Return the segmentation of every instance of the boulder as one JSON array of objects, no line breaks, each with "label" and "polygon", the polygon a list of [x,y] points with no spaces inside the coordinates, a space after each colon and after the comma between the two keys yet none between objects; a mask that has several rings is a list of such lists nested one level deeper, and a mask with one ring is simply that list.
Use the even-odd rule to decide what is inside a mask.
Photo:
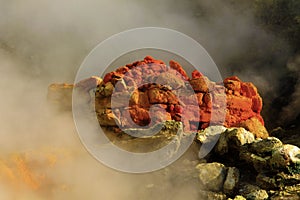
[{"label": "boulder", "polygon": [[[227,127],[243,127],[255,134],[256,138],[265,138],[269,135],[264,127],[264,123],[260,114],[262,107],[262,100],[255,86],[251,83],[241,81],[238,77],[234,76],[226,78],[222,83],[216,83],[210,80],[204,75],[197,71],[192,71],[192,78],[189,78],[182,66],[177,61],[169,61],[170,68],[162,61],[156,60],[150,56],[146,56],[143,60],[134,62],[121,67],[112,72],[107,73],[103,79],[94,76],[81,81],[75,85],[50,85],[48,93],[48,99],[70,109],[71,107],[71,91],[74,87],[86,93],[96,87],[95,96],[95,101],[82,101],[95,103],[96,111],[101,110],[102,114],[111,113],[110,111],[103,111],[103,109],[111,109],[111,104],[112,98],[116,98],[120,103],[115,104],[119,110],[130,109],[133,107],[144,109],[143,113],[149,112],[149,108],[153,105],[158,104],[164,104],[166,112],[166,120],[171,116],[171,120],[181,121],[183,114],[188,119],[183,120],[184,130],[188,132],[194,132],[198,129],[203,129],[209,126],[209,124],[220,125]],[[146,114],[135,116],[134,122],[144,121]],[[104,119],[112,117],[103,117],[98,118],[100,124],[110,124],[113,126],[116,124],[100,122]],[[129,120],[124,119],[122,124],[127,128],[131,125],[124,123]],[[128,92],[129,97],[120,95]],[[184,93],[181,91],[189,91]]]},{"label": "boulder", "polygon": [[221,135],[216,146],[215,147],[215,152],[220,155],[223,155],[227,153],[237,152],[239,152],[241,147],[245,144],[251,143],[255,141],[254,134],[248,131],[243,128],[230,128],[225,130]]},{"label": "boulder", "polygon": [[217,163],[202,163],[196,166],[199,172],[199,178],[201,185],[202,188],[206,190],[217,192],[218,192],[222,191],[224,182],[226,177],[226,168],[223,164]]}]

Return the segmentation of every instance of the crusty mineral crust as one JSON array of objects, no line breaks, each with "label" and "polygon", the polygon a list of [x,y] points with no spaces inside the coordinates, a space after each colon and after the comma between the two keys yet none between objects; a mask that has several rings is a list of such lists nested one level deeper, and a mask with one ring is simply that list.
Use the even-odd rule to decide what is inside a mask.
[{"label": "crusty mineral crust", "polygon": [[[115,71],[106,74],[101,85],[98,86],[96,93],[96,110],[101,125],[110,125],[114,123],[114,118],[105,119],[106,112],[111,113],[111,95],[114,91],[113,97],[118,99],[120,103],[114,104],[115,113],[118,113],[117,119],[122,127],[129,128],[136,124],[143,126],[149,124],[151,120],[173,120],[180,121],[183,110],[188,117],[188,121],[183,121],[186,131],[205,128],[211,124],[219,124],[228,127],[241,126],[251,131],[258,132],[257,137],[265,138],[269,135],[264,127],[264,121],[260,114],[262,107],[262,99],[258,93],[256,88],[252,83],[242,82],[238,77],[234,76],[225,79],[223,83],[216,83],[209,80],[206,76],[195,70],[192,74],[192,78],[189,78],[179,63],[170,60],[169,67],[165,65],[162,61],[156,60],[147,55],[144,60],[135,62],[119,68]],[[150,119],[149,108],[154,105],[158,106],[167,111],[162,113],[160,108],[156,113],[156,119]],[[133,91],[129,103],[122,101],[122,98],[127,99],[128,91]],[[191,86],[195,93],[192,94],[186,90],[185,86],[187,83]],[[146,73],[151,83],[143,85]],[[216,113],[220,113],[220,116],[215,116],[212,120],[212,108]],[[182,95],[180,100],[176,94],[184,92],[187,94]],[[225,122],[222,118],[222,112],[225,116]],[[200,127],[195,127],[198,122]],[[131,117],[133,120],[126,120]]]},{"label": "crusty mineral crust", "polygon": [[[144,60],[135,62],[121,67],[116,70],[105,75],[103,81],[97,77],[92,77],[76,84],[76,88],[81,88],[83,92],[91,89],[97,86],[95,96],[95,108],[100,125],[107,126],[117,126],[116,121],[118,125],[124,128],[130,128],[136,125],[144,126],[150,123],[158,123],[165,120],[170,120],[181,121],[183,111],[187,119],[183,121],[185,131],[192,131],[207,128],[210,124],[219,125],[223,125],[227,127],[243,127],[252,132],[255,133],[256,137],[265,138],[269,135],[264,126],[264,122],[260,113],[262,109],[262,99],[259,94],[256,87],[251,83],[241,81],[238,77],[234,76],[226,78],[222,83],[216,83],[211,81],[201,73],[196,70],[192,72],[192,78],[188,77],[186,73],[179,63],[174,61],[170,61],[168,66],[162,61],[146,56]],[[70,107],[71,100],[70,99],[73,86],[66,84],[54,84],[49,87],[48,99],[55,103],[60,103],[65,107]],[[149,113],[150,108],[154,111],[155,115],[151,117]],[[112,97],[116,99],[112,109]],[[84,86],[88,84],[88,88],[84,91]],[[186,89],[188,84],[192,91]],[[144,84],[145,80],[150,83]]]}]

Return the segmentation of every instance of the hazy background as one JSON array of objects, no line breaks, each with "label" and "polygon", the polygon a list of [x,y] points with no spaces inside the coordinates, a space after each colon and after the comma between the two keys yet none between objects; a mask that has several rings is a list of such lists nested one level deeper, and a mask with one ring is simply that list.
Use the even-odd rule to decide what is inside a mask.
[{"label": "hazy background", "polygon": [[[56,148],[64,148],[77,155],[51,175],[57,183],[64,182],[71,187],[62,193],[53,193],[50,199],[83,198],[88,195],[92,199],[99,197],[106,199],[132,199],[132,195],[136,193],[136,185],[153,183],[153,181],[146,182],[141,176],[125,175],[108,169],[102,166],[87,154],[77,137],[70,114],[59,114],[50,110],[46,103],[47,88],[50,83],[57,82],[73,82],[76,73],[85,56],[100,42],[113,34],[132,28],[148,26],[155,26],[175,29],[188,35],[201,43],[214,60],[219,68],[223,77],[237,75],[244,81],[252,81],[258,88],[264,99],[265,105],[263,114],[270,129],[279,125],[292,124],[299,118],[299,94],[300,90],[299,77],[300,59],[296,56],[300,46],[294,40],[290,41],[287,37],[290,33],[285,33],[285,24],[299,29],[299,23],[288,25],[289,21],[275,21],[284,33],[280,34],[268,26],[268,16],[261,16],[258,9],[264,9],[248,1],[194,0],[181,1],[177,0],[156,1],[136,0],[127,1],[123,0],[87,0],[83,1],[73,0],[63,2],[56,0],[29,0],[25,1],[17,0],[0,0],[0,88],[1,94],[0,107],[1,111],[0,118],[1,122],[0,131],[1,140],[0,145],[0,154],[4,156],[12,152],[36,150],[45,146]],[[0,190],[0,194],[12,198],[11,193]],[[164,199],[175,198],[170,193],[166,192]],[[298,7],[292,6],[296,11],[293,15],[300,16]],[[286,1],[281,0],[284,6]],[[154,181],[160,182],[158,178]]]}]

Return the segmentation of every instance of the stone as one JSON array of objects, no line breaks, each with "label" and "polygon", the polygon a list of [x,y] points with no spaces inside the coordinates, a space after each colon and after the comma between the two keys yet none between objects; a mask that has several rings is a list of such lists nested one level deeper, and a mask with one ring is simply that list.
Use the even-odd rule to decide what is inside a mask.
[{"label": "stone", "polygon": [[227,175],[223,186],[223,190],[225,194],[229,194],[233,193],[235,188],[237,188],[237,186],[239,182],[240,174],[239,170],[235,167],[229,167],[227,171]]},{"label": "stone", "polygon": [[97,88],[97,86],[101,85],[103,81],[100,77],[94,76],[90,76],[92,77],[79,81],[81,82],[76,83],[75,86],[77,88],[81,88],[86,91],[89,91],[93,89]]},{"label": "stone", "polygon": [[230,145],[236,146],[237,149],[245,144],[246,144],[254,142],[255,139],[253,133],[248,131],[243,128],[242,128],[238,127],[240,128],[231,128],[227,129],[227,140],[230,141]]},{"label": "stone", "polygon": [[270,157],[265,157],[267,158],[261,157],[253,153],[249,152],[246,148],[242,148],[239,154],[239,159],[243,161],[254,167],[257,172],[264,172],[269,170],[269,162]]},{"label": "stone", "polygon": [[205,77],[204,76],[194,79],[190,80],[189,82],[192,87],[196,93],[197,92],[205,93],[209,91],[209,80]]},{"label": "stone", "polygon": [[270,156],[274,150],[275,150],[283,146],[282,142],[277,138],[273,137],[269,137],[265,139],[259,139],[255,141],[248,146],[249,151],[256,154],[257,155],[265,157],[266,156]]},{"label": "stone", "polygon": [[172,74],[173,73],[166,72],[164,72],[160,74],[156,77],[155,83],[162,85],[169,86],[173,89],[178,89],[185,86],[185,83],[180,76]]},{"label": "stone", "polygon": [[224,86],[229,90],[240,92],[241,88],[241,81],[238,77],[234,76],[233,77],[229,77],[224,80]]},{"label": "stone", "polygon": [[259,139],[249,144],[243,146],[240,150],[240,159],[251,165],[255,168],[257,172],[270,172],[275,173],[282,170],[289,173],[294,174],[300,174],[300,149],[296,146],[288,144],[283,145],[281,141],[274,137],[269,137],[265,139]]},{"label": "stone", "polygon": [[[163,123],[158,123],[150,128],[146,129],[140,128],[130,128],[121,130],[117,137],[115,137],[116,134],[112,131],[106,128],[105,127],[104,132],[111,142],[115,145],[125,150],[132,152],[141,153],[152,152],[158,150],[167,145],[171,145],[169,147],[170,149],[168,153],[171,154],[176,152],[180,144],[185,141],[185,139],[189,140],[183,137],[183,130],[182,123],[171,120],[172,121],[167,121]],[[152,133],[157,133],[153,136]],[[130,133],[130,135],[127,134]]]},{"label": "stone", "polygon": [[199,199],[212,200],[227,200],[227,198],[225,194],[221,193],[214,192],[201,190],[199,192]]},{"label": "stone", "polygon": [[252,200],[265,200],[269,198],[267,197],[269,197],[267,192],[264,190],[255,190],[257,191],[253,191],[247,194],[246,197],[247,199]]},{"label": "stone", "polygon": [[288,144],[286,144],[279,148],[274,151],[270,160],[270,167],[275,170],[282,169],[287,169],[290,173],[295,174],[296,174],[300,173],[300,149],[296,146]]},{"label": "stone", "polygon": [[215,137],[219,135],[225,131],[226,129],[226,127],[222,126],[208,126],[210,127],[203,129],[205,130],[200,130],[197,135],[197,139],[202,143],[203,143],[207,140],[212,137]]},{"label": "stone", "polygon": [[261,121],[257,117],[253,117],[251,118],[246,120],[239,123],[238,125],[239,127],[243,127],[251,132],[255,134],[256,138],[267,138],[269,136],[268,132]]},{"label": "stone", "polygon": [[218,192],[222,191],[224,182],[226,177],[226,168],[223,164],[217,163],[201,163],[196,166],[196,168],[199,172],[199,179],[201,184],[201,188],[211,191]]},{"label": "stone", "polygon": [[263,189],[268,190],[270,190],[278,188],[277,182],[276,178],[272,176],[268,176],[264,173],[259,173],[256,177],[256,181],[257,185]]},{"label": "stone", "polygon": [[108,97],[112,95],[114,88],[113,84],[111,82],[107,82],[104,86],[102,92],[101,90],[101,94],[105,97]]},{"label": "stone", "polygon": [[233,198],[235,199],[229,198],[226,200],[246,200],[246,198],[242,197],[244,196],[238,195]]},{"label": "stone", "polygon": [[257,186],[249,184],[246,184],[241,188],[239,192],[243,196],[248,200],[265,200],[269,198],[268,193],[264,190],[261,189]]},{"label": "stone", "polygon": [[218,142],[214,148],[216,153],[220,155],[223,155],[228,153],[230,149],[237,152],[239,151],[240,147],[244,145],[245,144],[251,143],[256,140],[255,139],[253,134],[243,128],[228,128],[230,129],[226,129],[221,135]]},{"label": "stone", "polygon": [[155,87],[148,90],[149,103],[150,102],[152,104],[178,104],[178,100],[176,96],[172,91],[168,90],[167,91],[162,89],[163,88]]},{"label": "stone", "polygon": [[189,78],[186,73],[185,71],[179,63],[173,60],[172,59],[169,63],[169,66],[176,71],[181,74],[184,80],[189,80]]},{"label": "stone", "polygon": [[96,114],[97,114],[98,122],[99,120],[100,125],[105,126],[116,126],[116,122],[115,119],[117,119],[115,115],[113,113],[111,109],[105,109],[103,110],[98,110]]},{"label": "stone", "polygon": [[200,141],[201,145],[201,149],[198,156],[201,158],[205,157],[213,148],[213,147],[219,139],[220,142],[220,135],[227,129],[223,126],[210,126],[202,130],[198,131],[197,136],[197,140]]}]

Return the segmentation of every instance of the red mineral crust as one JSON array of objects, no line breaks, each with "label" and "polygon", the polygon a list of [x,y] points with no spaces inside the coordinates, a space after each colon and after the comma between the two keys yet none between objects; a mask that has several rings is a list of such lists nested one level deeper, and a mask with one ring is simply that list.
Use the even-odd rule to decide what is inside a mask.
[{"label": "red mineral crust", "polygon": [[[183,121],[185,131],[192,131],[205,128],[211,124],[223,125],[227,127],[240,126],[254,132],[257,137],[266,138],[268,134],[264,127],[264,121],[260,114],[262,107],[262,99],[258,93],[256,87],[251,83],[241,81],[238,77],[234,76],[227,78],[221,83],[216,83],[211,81],[201,73],[196,70],[192,72],[192,78],[189,78],[187,74],[180,64],[174,61],[170,61],[168,66],[161,61],[148,56],[143,59],[145,60],[135,62],[121,67],[116,70],[105,75],[102,83],[97,87],[95,103],[95,107],[100,124],[106,126],[113,126],[117,120],[119,126],[126,128],[131,128],[136,125],[143,126],[165,120],[170,120]],[[112,102],[111,99],[117,99]]]}]

